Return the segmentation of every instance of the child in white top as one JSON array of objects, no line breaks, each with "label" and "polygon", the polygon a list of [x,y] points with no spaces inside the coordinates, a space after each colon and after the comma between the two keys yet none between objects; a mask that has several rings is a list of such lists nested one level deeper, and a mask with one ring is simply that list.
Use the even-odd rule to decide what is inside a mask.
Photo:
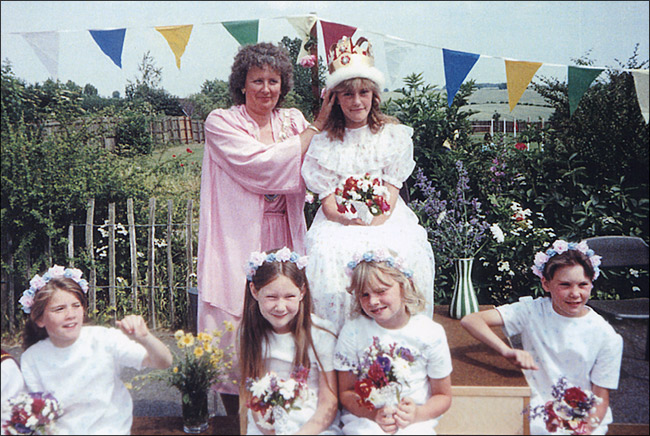
[{"label": "child in white top", "polygon": [[[305,244],[310,263],[306,271],[313,296],[315,314],[334,322],[338,333],[349,316],[352,299],[346,290],[348,279],[345,275],[345,264],[355,253],[370,250],[377,241],[403,256],[414,271],[415,284],[426,299],[426,307],[422,312],[431,318],[434,310],[433,291],[435,268],[433,252],[425,229],[420,225],[417,217],[401,197],[399,191],[414,169],[412,127],[400,124],[396,118],[383,114],[380,108],[383,74],[375,67],[370,45],[365,38],[359,38],[356,42],[344,37],[337,45],[330,62],[326,89],[331,90],[334,104],[322,132],[314,137],[304,159],[301,171],[307,187],[319,197],[321,205],[306,235]],[[336,190],[340,183],[352,176],[362,176],[366,174],[378,179],[388,192],[387,204],[391,207],[387,212],[373,217],[370,223],[351,217],[337,208]]]},{"label": "child in white top", "polygon": [[[311,297],[304,271],[308,259],[285,247],[279,250],[252,253],[248,264],[247,287],[244,302],[243,317],[238,330],[238,354],[241,371],[240,397],[243,404],[250,405],[252,395],[246,387],[247,381],[261,378],[270,372],[287,381],[296,368],[310,369],[307,381],[308,390],[298,404],[301,410],[291,410],[282,429],[293,434],[339,434],[338,405],[336,377],[333,366],[333,354],[336,338],[333,332],[333,325],[311,313]],[[269,425],[271,410],[265,414],[248,408],[246,434],[274,434]]]},{"label": "child in white top", "polygon": [[120,370],[125,366],[139,369],[143,366],[162,369],[171,366],[172,354],[162,342],[150,333],[143,318],[138,315],[131,315],[116,323],[119,329],[96,326],[84,326],[87,304],[86,296],[87,284],[81,277],[81,270],[54,266],[42,277],[35,275],[20,301],[24,311],[30,315],[26,323],[23,341],[24,352],[21,357],[21,366],[28,391],[50,392],[61,404],[64,413],[55,423],[56,431],[62,434],[130,434],[132,420],[132,398],[120,378]]},{"label": "child in white top", "polygon": [[[19,366],[15,358],[3,349],[2,348],[1,357],[1,403],[3,407],[8,400],[26,391],[23,376]],[[2,417],[2,424],[4,425],[6,421],[11,416],[3,414]],[[0,433],[2,435],[6,434],[3,426]]]},{"label": "child in white top", "polygon": [[[590,415],[587,431],[592,434],[606,434],[608,424],[612,422],[612,415],[609,406],[609,390],[618,388],[623,342],[621,336],[599,315],[586,305],[599,272],[600,258],[583,241],[579,244],[558,240],[545,252],[537,253],[532,271],[541,278],[542,287],[551,296],[538,298],[522,297],[519,302],[505,305],[489,310],[472,313],[461,320],[461,324],[473,336],[490,346],[515,365],[522,369],[531,388],[531,408],[553,400],[551,390],[561,377],[566,377],[569,384],[592,392],[603,400]],[[503,326],[508,336],[521,334],[523,350],[513,349],[498,337],[489,327]],[[531,434],[549,434],[551,429],[547,429],[542,419],[532,419],[531,424]]]},{"label": "child in white top", "polygon": [[[339,335],[336,347],[335,362],[339,380],[340,400],[345,409],[341,418],[344,434],[433,434],[439,418],[451,406],[451,387],[450,374],[452,370],[451,358],[445,332],[441,326],[430,318],[419,313],[424,307],[424,298],[415,288],[411,277],[412,272],[406,268],[402,260],[387,250],[378,249],[356,257],[348,265],[351,281],[349,290],[353,295],[354,302],[352,318],[345,323]],[[353,367],[363,363],[367,350],[377,342],[383,346],[401,350],[412,362],[402,374],[400,400],[393,396],[394,402],[365,404],[359,393],[358,376]]]}]

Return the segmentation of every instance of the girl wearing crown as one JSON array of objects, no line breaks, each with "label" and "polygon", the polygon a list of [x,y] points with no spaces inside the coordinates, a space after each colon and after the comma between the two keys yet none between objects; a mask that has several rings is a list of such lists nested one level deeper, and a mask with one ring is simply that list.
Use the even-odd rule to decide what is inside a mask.
[{"label": "girl wearing crown", "polygon": [[[302,174],[308,188],[319,196],[321,205],[306,236],[306,247],[310,262],[307,268],[307,276],[313,293],[315,313],[333,322],[339,331],[349,314],[351,297],[346,291],[348,280],[345,274],[345,263],[356,252],[363,252],[374,243],[381,242],[404,257],[415,271],[416,285],[423,292],[426,302],[425,314],[431,318],[433,314],[434,257],[425,229],[418,224],[418,219],[399,195],[399,190],[414,168],[412,136],[413,129],[382,113],[380,109],[380,94],[384,81],[382,73],[375,67],[370,45],[364,37],[353,44],[351,39],[345,37],[330,49],[329,75],[326,89],[331,92],[334,104],[322,132],[313,138],[302,167]],[[365,176],[379,183],[386,194],[380,201],[384,213],[378,214],[368,221],[355,217],[337,203],[337,188],[351,176]]]},{"label": "girl wearing crown", "polygon": [[[600,257],[583,242],[577,243],[558,240],[545,251],[537,253],[532,268],[534,274],[541,278],[542,287],[550,296],[534,299],[530,296],[522,297],[518,302],[467,315],[461,321],[461,325],[473,336],[488,345],[517,367],[522,369],[531,389],[530,408],[544,405],[553,398],[554,385],[564,376],[571,385],[592,392],[602,400],[590,414],[589,421],[575,434],[606,434],[612,415],[609,405],[609,390],[618,388],[623,342],[621,336],[599,315],[586,305],[599,272]],[[499,338],[490,327],[504,327],[507,336],[521,334],[523,349],[514,349]],[[556,431],[552,420],[546,423],[534,418],[531,422],[531,434],[552,434]]]}]

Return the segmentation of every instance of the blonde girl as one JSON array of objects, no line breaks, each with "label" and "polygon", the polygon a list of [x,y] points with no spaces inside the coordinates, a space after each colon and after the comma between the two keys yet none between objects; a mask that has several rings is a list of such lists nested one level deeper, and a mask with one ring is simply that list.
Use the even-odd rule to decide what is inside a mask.
[{"label": "blonde girl", "polygon": [[[351,317],[344,325],[337,340],[335,362],[339,383],[340,401],[344,408],[341,418],[344,434],[433,434],[439,418],[451,406],[451,358],[444,330],[440,325],[421,313],[425,305],[425,299],[413,284],[413,273],[396,254],[385,249],[375,249],[353,257],[347,268],[351,281],[348,289],[354,301]],[[354,367],[369,365],[364,362],[369,350],[376,347],[378,343],[385,349],[408,350],[409,364],[407,370],[402,372],[400,401],[395,400],[392,404],[365,403],[355,386],[359,376]]]}]

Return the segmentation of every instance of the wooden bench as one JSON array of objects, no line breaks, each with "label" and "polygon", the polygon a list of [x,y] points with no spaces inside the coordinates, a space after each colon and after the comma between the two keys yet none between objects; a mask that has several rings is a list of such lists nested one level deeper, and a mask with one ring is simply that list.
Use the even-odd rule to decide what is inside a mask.
[{"label": "wooden bench", "polygon": [[617,423],[613,423],[608,426],[608,435],[646,435],[650,434],[650,425],[648,424]]},{"label": "wooden bench", "polygon": [[[181,416],[146,417],[140,416],[134,416],[131,431],[131,435],[183,435],[187,434],[183,430],[183,420]],[[239,423],[239,417],[235,415],[230,416],[215,416],[209,419],[209,428],[201,434],[210,435],[236,435],[240,434]]]}]

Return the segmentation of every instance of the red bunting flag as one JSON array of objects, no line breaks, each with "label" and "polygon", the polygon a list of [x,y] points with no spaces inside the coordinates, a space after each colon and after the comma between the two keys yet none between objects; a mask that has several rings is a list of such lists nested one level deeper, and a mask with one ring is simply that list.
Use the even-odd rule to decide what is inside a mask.
[{"label": "red bunting flag", "polygon": [[355,32],[358,28],[345,25],[323,21],[324,20],[320,20],[322,30],[323,34],[324,45],[326,54],[327,61],[329,64],[330,57],[329,50],[332,44],[336,44],[343,36],[351,37]]}]

